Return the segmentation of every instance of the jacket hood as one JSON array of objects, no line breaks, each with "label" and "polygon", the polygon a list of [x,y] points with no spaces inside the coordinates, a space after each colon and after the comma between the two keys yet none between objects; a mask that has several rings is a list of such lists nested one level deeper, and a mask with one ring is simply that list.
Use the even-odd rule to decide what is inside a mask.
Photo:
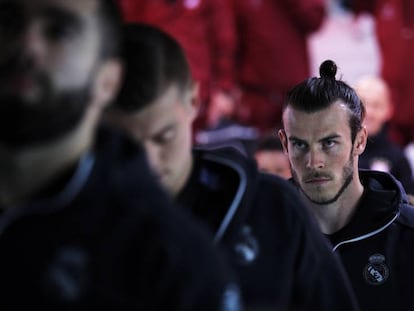
[{"label": "jacket hood", "polygon": [[[226,180],[226,193],[231,195],[231,203],[222,211],[220,223],[214,235],[216,243],[224,239],[231,238],[229,232],[236,232],[236,228],[240,226],[244,223],[247,216],[252,205],[251,203],[254,197],[255,189],[257,183],[258,173],[257,167],[254,160],[246,157],[235,149],[230,147],[226,147],[210,150],[198,148],[194,149],[195,162],[202,163],[201,165],[208,167],[209,174],[217,175],[213,179]],[[207,186],[214,187],[214,182],[210,182]],[[232,182],[228,182],[230,174]]]},{"label": "jacket hood", "polygon": [[364,186],[365,187],[369,187],[375,192],[380,192],[384,194],[384,196],[395,201],[396,203],[401,204],[408,204],[408,198],[406,193],[401,183],[392,175],[388,173],[384,172],[362,169],[360,169],[359,172],[360,178]]},{"label": "jacket hood", "polygon": [[350,222],[343,228],[337,232],[329,236],[333,244],[341,244],[345,241],[348,243],[355,240],[360,240],[374,235],[384,230],[395,221],[400,214],[400,209],[402,205],[408,204],[408,198],[401,184],[390,174],[383,172],[368,170],[359,169],[360,179],[364,187],[364,192],[356,210]]}]

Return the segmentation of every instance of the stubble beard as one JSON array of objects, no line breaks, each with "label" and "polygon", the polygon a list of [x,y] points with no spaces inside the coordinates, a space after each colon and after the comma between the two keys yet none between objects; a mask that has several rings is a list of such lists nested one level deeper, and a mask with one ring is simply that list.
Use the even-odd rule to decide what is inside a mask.
[{"label": "stubble beard", "polygon": [[332,198],[328,199],[323,199],[317,200],[313,198],[304,190],[299,181],[299,177],[297,173],[291,165],[292,176],[296,184],[308,200],[314,204],[319,205],[328,205],[333,203],[337,201],[342,195],[347,188],[351,183],[353,179],[354,170],[353,167],[354,161],[351,154],[348,162],[344,167],[342,173],[342,185],[336,194]]},{"label": "stubble beard", "polygon": [[55,91],[46,76],[39,80],[41,90],[41,94],[35,99],[29,101],[19,94],[4,93],[0,92],[0,143],[10,148],[17,149],[28,147],[38,144],[47,143],[67,134],[79,125],[85,114],[91,95],[91,89],[90,84],[80,88],[62,91]]}]

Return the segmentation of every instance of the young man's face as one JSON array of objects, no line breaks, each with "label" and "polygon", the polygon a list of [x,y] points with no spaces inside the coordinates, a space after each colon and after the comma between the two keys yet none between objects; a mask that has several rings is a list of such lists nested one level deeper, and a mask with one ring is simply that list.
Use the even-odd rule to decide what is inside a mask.
[{"label": "young man's face", "polygon": [[[283,146],[288,155],[291,165],[293,178],[310,201],[317,204],[327,204],[335,202],[347,189],[350,183],[355,182],[356,156],[360,151],[361,147],[355,152],[351,138],[351,130],[349,124],[349,113],[346,107],[338,101],[326,109],[312,113],[296,110],[289,106],[285,111],[283,117],[284,129],[279,132]],[[357,136],[356,141],[363,142],[365,132],[361,131]]]},{"label": "young man's face", "polygon": [[29,144],[44,142],[64,134],[76,126],[83,116],[93,88],[95,87],[93,78],[98,69],[101,40],[100,26],[97,13],[99,2],[94,0],[0,0],[0,143],[15,147],[23,147]]},{"label": "young man's face", "polygon": [[149,159],[150,165],[162,184],[170,194],[175,195],[180,191],[185,184],[189,176],[191,170],[192,156],[191,152],[192,148],[192,124],[197,113],[197,92],[196,88],[182,92],[173,84],[162,94],[145,108],[136,113],[117,113],[115,118],[111,120],[143,144],[145,148]]}]

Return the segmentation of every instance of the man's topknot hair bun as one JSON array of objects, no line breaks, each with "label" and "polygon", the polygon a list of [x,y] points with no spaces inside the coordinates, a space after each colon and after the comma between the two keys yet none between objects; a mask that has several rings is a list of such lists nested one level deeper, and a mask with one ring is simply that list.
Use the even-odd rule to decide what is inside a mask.
[{"label": "man's topknot hair bun", "polygon": [[320,77],[323,78],[331,79],[335,80],[335,78],[337,71],[337,67],[335,63],[331,60],[325,60],[320,66],[319,73],[320,71]]}]

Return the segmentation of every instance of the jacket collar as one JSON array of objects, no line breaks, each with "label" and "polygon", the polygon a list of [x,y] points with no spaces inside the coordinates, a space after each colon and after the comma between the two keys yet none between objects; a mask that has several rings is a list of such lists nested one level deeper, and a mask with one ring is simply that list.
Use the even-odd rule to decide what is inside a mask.
[{"label": "jacket collar", "polygon": [[340,244],[351,242],[363,239],[377,234],[388,227],[398,216],[400,212],[399,210],[401,205],[407,202],[407,197],[400,183],[391,175],[387,173],[367,170],[360,170],[359,172],[361,181],[364,187],[364,193],[350,222],[343,228],[337,232],[328,236],[333,244],[335,245],[334,250]]},{"label": "jacket collar", "polygon": [[[233,238],[231,233],[237,231],[236,229],[244,223],[252,204],[250,203],[253,198],[255,183],[254,181],[257,176],[257,168],[254,162],[243,155],[233,148],[222,148],[211,150],[196,148],[193,153],[195,165],[191,176],[184,190],[188,194],[191,188],[190,183],[198,183],[199,187],[204,187],[212,196],[218,195],[220,187],[225,191],[227,199],[221,198],[217,198],[218,206],[212,207],[208,206],[204,207],[208,209],[214,208],[216,217],[215,225],[209,224],[211,229],[213,226],[214,242],[216,243]],[[186,194],[180,192],[179,201],[192,207],[193,202],[184,202]],[[197,203],[203,205],[203,202]],[[210,209],[209,213],[213,213]]]}]

